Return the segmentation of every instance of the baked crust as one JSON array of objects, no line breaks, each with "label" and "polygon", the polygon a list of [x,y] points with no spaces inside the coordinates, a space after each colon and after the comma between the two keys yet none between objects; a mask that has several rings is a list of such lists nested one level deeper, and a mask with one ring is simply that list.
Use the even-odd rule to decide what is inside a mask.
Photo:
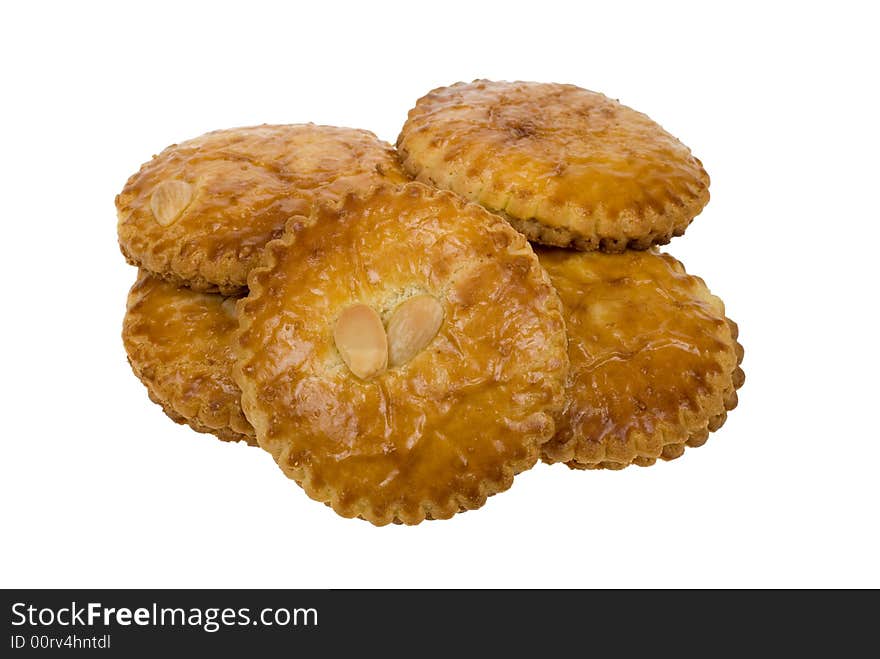
[{"label": "baked crust", "polygon": [[149,396],[174,422],[187,424],[198,432],[210,433],[226,441],[245,441],[254,446],[256,442],[253,429],[241,410],[239,388],[231,376],[234,360],[232,339],[237,327],[234,299],[177,287],[142,270],[129,293],[122,337],[132,370],[148,389]]},{"label": "baked crust", "polygon": [[701,278],[688,275],[679,261],[655,250],[609,255],[542,248],[536,251],[562,299],[568,332],[570,363],[566,405],[553,439],[544,446],[543,456],[546,462],[565,462],[575,468],[622,468],[631,464],[646,466],[661,458],[668,460],[681,456],[687,446],[701,446],[725,421],[727,412],[737,405],[736,389],[743,385],[742,346],[737,342],[738,328],[725,315],[723,301],[711,294]]},{"label": "baked crust", "polygon": [[[564,379],[567,371],[566,337],[559,299],[526,240],[500,218],[451,194],[412,183],[400,188],[381,187],[364,196],[350,196],[340,205],[317,204],[310,218],[292,218],[285,236],[266,247],[263,264],[249,276],[250,295],[238,305],[240,324],[236,378],[243,391],[242,406],[255,428],[260,446],[269,451],[284,472],[312,496],[345,517],[360,517],[380,526],[392,522],[415,524],[483,506],[488,496],[510,488],[514,475],[535,465],[542,444],[554,434],[554,416],[561,410]],[[334,326],[343,310],[362,303],[376,310],[385,326],[400,303],[419,295],[432,295],[442,306],[443,320],[436,335],[416,356],[365,381],[351,374],[334,343]]]},{"label": "baked crust", "polygon": [[[245,291],[247,273],[257,262],[265,244],[281,235],[286,220],[294,215],[306,213],[317,198],[336,199],[351,191],[364,190],[380,182],[406,182],[393,148],[368,131],[310,124],[294,125],[266,125],[215,131],[167,148],[132,176],[116,199],[120,248],[128,261],[170,281],[200,290],[234,294]],[[166,226],[158,222],[150,202],[159,185],[173,181],[188,184],[191,198]]]},{"label": "baked crust", "polygon": [[410,112],[397,142],[405,170],[419,180],[456,192],[502,215],[535,242],[587,251],[596,250],[615,252],[665,243],[682,233],[709,200],[709,176],[689,149],[645,115],[604,96],[572,85],[478,80],[435,89],[420,99]]}]

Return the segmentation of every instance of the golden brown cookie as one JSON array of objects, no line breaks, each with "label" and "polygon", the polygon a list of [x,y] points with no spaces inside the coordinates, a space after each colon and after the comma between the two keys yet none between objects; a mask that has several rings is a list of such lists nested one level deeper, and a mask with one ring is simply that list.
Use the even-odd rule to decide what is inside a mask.
[{"label": "golden brown cookie", "polygon": [[543,248],[536,251],[562,299],[568,332],[571,367],[567,384],[566,405],[554,438],[544,446],[544,459],[549,462],[565,462],[576,468],[622,468],[631,464],[650,466],[659,457],[667,460],[682,456],[686,446],[701,446],[725,421],[727,412],[737,405],[736,390],[743,384],[742,347],[737,341],[738,327],[725,317],[724,303],[710,292],[701,278],[688,275],[679,261],[655,250],[610,255]]},{"label": "golden brown cookie", "polygon": [[140,270],[136,283],[130,291],[123,327],[123,341],[133,371],[147,388],[151,400],[160,405],[167,415],[177,423],[185,423],[200,432],[211,433],[226,441],[244,441],[255,446],[254,431],[241,410],[239,388],[231,376],[234,360],[232,339],[238,325],[235,313],[236,299],[180,288]]},{"label": "golden brown cookie", "polygon": [[201,290],[231,294],[243,292],[248,271],[255,265],[266,242],[279,237],[288,217],[308,212],[315,199],[336,199],[351,191],[365,190],[380,182],[406,182],[393,148],[364,130],[306,124],[302,125],[267,125],[216,131],[165,149],[132,176],[116,199],[120,248],[128,261],[170,281]]},{"label": "golden brown cookie", "polygon": [[240,328],[236,377],[243,391],[242,404],[256,431],[259,444],[273,455],[282,470],[310,495],[346,517],[360,517],[380,526],[393,521],[414,524],[482,506],[489,495],[509,489],[515,474],[534,466],[542,445],[554,432],[553,416],[561,409],[564,378],[567,371],[566,338],[559,299],[526,240],[498,217],[451,194],[413,183],[400,188],[382,187],[365,196],[349,196],[341,206],[319,204],[311,217],[291,220],[283,238],[268,245],[263,262],[249,277],[250,295],[239,304]]},{"label": "golden brown cookie", "polygon": [[709,200],[709,177],[689,149],[648,117],[600,94],[571,85],[477,80],[436,89],[420,99],[410,112],[397,143],[405,169],[419,180],[454,191],[501,214],[532,241],[582,250],[618,252],[628,248],[643,249],[681,234]]}]

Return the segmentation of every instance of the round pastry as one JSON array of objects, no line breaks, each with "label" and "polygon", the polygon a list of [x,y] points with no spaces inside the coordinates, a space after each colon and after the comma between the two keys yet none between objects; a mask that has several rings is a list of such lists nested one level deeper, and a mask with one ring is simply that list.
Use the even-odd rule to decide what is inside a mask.
[{"label": "round pastry", "polygon": [[236,377],[243,391],[242,406],[256,429],[259,445],[270,452],[284,472],[312,496],[346,517],[360,517],[380,526],[392,522],[414,524],[482,506],[489,495],[509,489],[515,474],[534,466],[542,444],[554,434],[554,415],[560,410],[567,363],[565,330],[559,300],[528,242],[498,217],[451,194],[413,183],[397,188],[381,187],[364,196],[349,196],[341,205],[318,204],[311,216],[292,219],[283,238],[267,246],[263,262],[249,277],[250,295],[239,304],[240,328]]},{"label": "round pastry", "polygon": [[725,422],[727,412],[737,405],[736,390],[743,384],[742,347],[737,341],[738,327],[726,317],[723,302],[711,294],[702,279],[688,275],[679,261],[653,250],[612,255],[540,248],[538,256],[562,299],[568,332],[571,365],[566,390],[566,404],[554,438],[544,446],[543,457],[547,462],[565,462],[573,468],[622,468],[632,464],[651,466],[658,457],[667,460],[681,456],[687,446],[698,447]]},{"label": "round pastry", "polygon": [[709,179],[699,160],[692,156],[689,149],[645,115],[604,96],[572,85],[478,81],[437,88],[419,100],[410,112],[397,143],[406,170],[417,179],[456,192],[501,214],[532,241],[549,245],[614,252],[665,243],[682,233],[709,200]]},{"label": "round pastry", "polygon": [[406,181],[392,147],[367,131],[309,124],[303,125],[267,125],[216,131],[168,148],[141,167],[140,171],[130,178],[116,200],[120,248],[128,261],[172,282],[203,290],[232,294],[244,292],[248,271],[256,264],[266,243],[280,236],[287,218],[307,212],[316,199],[332,199],[388,181],[397,183]]},{"label": "round pastry", "polygon": [[150,397],[174,422],[187,424],[198,432],[211,433],[225,441],[244,441],[256,445],[253,428],[244,416],[240,403],[240,391],[232,376],[233,361],[233,337],[238,325],[235,313],[236,299],[179,288],[144,271],[140,271],[136,282],[129,293],[122,335],[129,362],[134,372],[147,388]]}]

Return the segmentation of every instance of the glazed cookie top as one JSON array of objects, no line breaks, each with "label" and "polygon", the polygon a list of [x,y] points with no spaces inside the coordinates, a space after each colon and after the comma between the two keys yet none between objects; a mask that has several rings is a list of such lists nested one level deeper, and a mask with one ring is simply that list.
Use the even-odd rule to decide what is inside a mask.
[{"label": "glazed cookie top", "polygon": [[643,444],[658,439],[652,457],[659,457],[664,442],[684,443],[690,433],[705,429],[711,417],[724,412],[724,397],[733,391],[733,375],[737,365],[737,345],[721,300],[711,294],[702,279],[687,274],[682,264],[670,256],[652,250],[611,255],[540,248],[538,256],[562,299],[569,338],[570,371],[567,385],[566,406],[555,437],[544,449],[551,461],[572,461],[584,464],[606,462],[628,464],[639,454]]},{"label": "glazed cookie top", "polygon": [[240,391],[232,376],[234,361],[232,338],[238,326],[235,310],[236,299],[179,288],[144,271],[140,271],[136,282],[130,291],[123,326],[123,342],[133,370],[149,389],[152,396],[175,418],[181,418],[197,429],[214,433],[223,439],[245,440],[254,444],[253,429],[244,416],[240,404]]},{"label": "glazed cookie top", "polygon": [[249,276],[250,295],[238,305],[241,321],[237,378],[243,390],[243,406],[256,429],[260,445],[271,452],[283,470],[317,500],[330,503],[339,514],[384,524],[395,521],[411,524],[482,506],[487,496],[508,488],[515,473],[531,467],[554,430],[553,414],[559,410],[567,365],[565,333],[559,300],[526,240],[500,218],[451,194],[413,183],[398,189],[383,187],[365,196],[349,196],[341,206],[318,205],[310,218],[292,219],[283,238],[267,247],[264,263]]},{"label": "glazed cookie top", "polygon": [[508,217],[513,225],[538,242],[587,250],[620,251],[628,247],[644,248],[680,234],[708,201],[709,177],[689,149],[648,117],[601,94],[571,85],[480,80],[436,89],[417,101],[397,141],[405,169],[418,179],[458,193]]},{"label": "glazed cookie top", "polygon": [[255,265],[265,244],[280,235],[287,219],[296,214],[308,213],[311,203],[319,198],[336,198],[351,191],[364,190],[380,182],[402,182],[406,180],[392,147],[364,130],[305,124],[301,125],[267,125],[216,131],[168,148],[141,167],[140,171],[130,178],[116,200],[120,247],[129,261],[163,277],[199,289],[232,293],[244,290],[248,271]]}]

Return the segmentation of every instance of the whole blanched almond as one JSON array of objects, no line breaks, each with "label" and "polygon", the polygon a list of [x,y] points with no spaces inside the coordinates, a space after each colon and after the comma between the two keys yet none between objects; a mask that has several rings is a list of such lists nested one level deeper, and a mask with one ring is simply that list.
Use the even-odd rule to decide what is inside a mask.
[{"label": "whole blanched almond", "polygon": [[354,375],[366,381],[387,368],[388,354],[388,342],[385,330],[379,315],[372,307],[359,303],[347,307],[338,318],[334,330],[334,340],[341,357]]},{"label": "whole blanched almond", "polygon": [[167,226],[176,221],[192,200],[193,190],[192,186],[184,181],[170,180],[161,183],[153,190],[150,201],[151,209],[154,217],[160,225]]},{"label": "whole blanched almond", "polygon": [[406,363],[425,348],[437,334],[444,318],[444,310],[439,301],[431,295],[419,295],[406,300],[395,309],[388,323],[389,362],[392,367]]}]

